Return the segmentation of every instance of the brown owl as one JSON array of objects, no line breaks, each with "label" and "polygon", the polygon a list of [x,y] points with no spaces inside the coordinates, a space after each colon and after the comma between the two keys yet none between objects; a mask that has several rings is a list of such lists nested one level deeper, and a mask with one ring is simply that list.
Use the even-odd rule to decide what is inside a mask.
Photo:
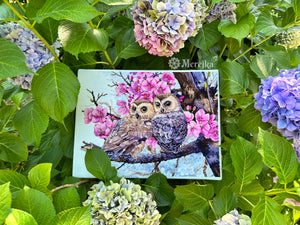
[{"label": "brown owl", "polygon": [[118,121],[115,125],[113,129],[105,141],[104,146],[104,151],[113,151],[131,154],[135,158],[137,158],[137,154],[141,152],[144,147],[145,142],[148,138],[152,137],[152,119],[155,114],[154,110],[153,105],[150,101],[144,100],[137,100],[131,104],[130,113]]}]

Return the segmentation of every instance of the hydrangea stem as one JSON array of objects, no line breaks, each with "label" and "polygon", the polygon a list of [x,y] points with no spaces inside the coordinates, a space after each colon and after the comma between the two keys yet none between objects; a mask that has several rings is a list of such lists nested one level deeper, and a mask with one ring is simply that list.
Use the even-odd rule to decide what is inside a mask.
[{"label": "hydrangea stem", "polygon": [[109,55],[105,49],[104,53],[106,57],[106,58],[108,61],[110,65],[114,70],[115,68],[115,67]]},{"label": "hydrangea stem", "polygon": [[56,61],[58,62],[60,61],[52,47],[49,44],[39,33],[31,24],[27,22],[21,14],[7,1],[9,0],[3,0],[3,1],[17,16],[26,26],[28,28],[42,41],[49,50],[53,56],[54,56]]}]

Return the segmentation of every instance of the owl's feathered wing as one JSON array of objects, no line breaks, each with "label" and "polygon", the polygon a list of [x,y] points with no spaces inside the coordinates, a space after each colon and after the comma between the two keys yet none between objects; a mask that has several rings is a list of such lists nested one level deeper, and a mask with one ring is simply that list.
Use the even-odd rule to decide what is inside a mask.
[{"label": "owl's feathered wing", "polygon": [[155,139],[156,139],[158,144],[161,148],[163,150],[167,152],[177,152],[180,146],[185,139],[188,131],[186,118],[183,112],[181,111],[173,111],[175,112],[170,112],[166,114],[158,114],[153,118],[152,125],[152,134]]},{"label": "owl's feathered wing", "polygon": [[104,146],[104,151],[118,151],[123,150],[129,152],[142,142],[146,140],[152,136],[152,127],[151,122],[147,122],[137,119],[133,117],[124,117],[118,121],[115,125],[113,129],[105,141]]}]

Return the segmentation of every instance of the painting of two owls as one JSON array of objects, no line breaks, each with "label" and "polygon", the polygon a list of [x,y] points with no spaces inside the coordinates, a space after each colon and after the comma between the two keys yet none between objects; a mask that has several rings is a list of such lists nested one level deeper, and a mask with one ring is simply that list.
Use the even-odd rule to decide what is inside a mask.
[{"label": "painting of two owls", "polygon": [[161,172],[169,178],[186,179],[210,179],[217,180],[221,179],[220,156],[219,108],[218,75],[218,70],[194,71],[141,71],[79,70],[78,77],[81,85],[76,112],[75,135],[73,167],[73,176],[80,177],[92,177],[86,169],[84,163],[84,156],[87,148],[100,148],[107,154],[118,171],[119,176],[134,178],[145,178],[156,172]]}]

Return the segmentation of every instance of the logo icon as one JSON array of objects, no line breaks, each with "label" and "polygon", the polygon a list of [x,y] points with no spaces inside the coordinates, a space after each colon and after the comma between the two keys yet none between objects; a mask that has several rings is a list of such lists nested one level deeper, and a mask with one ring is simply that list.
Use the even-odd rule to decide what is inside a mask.
[{"label": "logo icon", "polygon": [[180,67],[180,60],[178,58],[174,57],[173,56],[170,60],[169,58],[168,64],[171,69],[175,70]]}]

